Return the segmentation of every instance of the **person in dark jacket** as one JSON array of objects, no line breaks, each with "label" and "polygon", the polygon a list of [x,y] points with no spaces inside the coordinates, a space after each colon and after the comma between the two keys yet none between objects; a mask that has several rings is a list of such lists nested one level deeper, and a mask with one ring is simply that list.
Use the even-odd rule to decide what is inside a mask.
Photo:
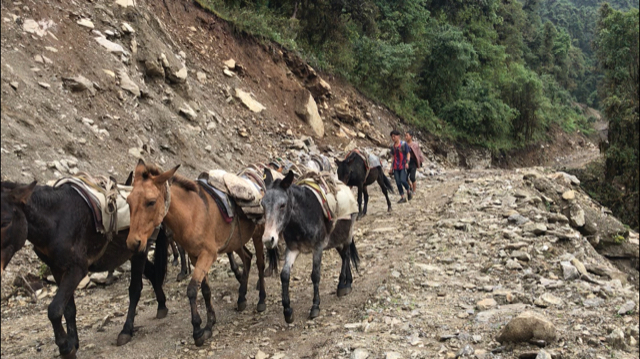
[{"label": "person in dark jacket", "polygon": [[405,203],[407,200],[404,195],[404,190],[406,187],[408,200],[412,200],[412,195],[411,188],[407,181],[407,168],[408,170],[411,155],[409,147],[406,142],[400,140],[401,133],[394,129],[391,133],[391,137],[393,141],[391,148],[391,152],[393,159],[392,167],[390,173],[394,176],[401,198],[397,203]]},{"label": "person in dark jacket", "polygon": [[417,169],[422,167],[423,157],[419,144],[413,140],[414,135],[413,131],[407,131],[405,134],[405,138],[406,142],[410,149],[410,158],[408,170],[408,178],[409,184],[413,193],[415,194],[416,188],[416,175]]}]

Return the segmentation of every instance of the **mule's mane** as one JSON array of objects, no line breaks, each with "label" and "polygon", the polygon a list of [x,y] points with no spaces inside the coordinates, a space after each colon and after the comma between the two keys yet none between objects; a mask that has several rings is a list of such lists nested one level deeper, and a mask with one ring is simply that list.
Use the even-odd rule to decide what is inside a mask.
[{"label": "mule's mane", "polygon": [[[182,188],[187,191],[199,192],[195,182],[190,180],[183,176],[176,174],[170,179],[171,184],[174,184]],[[146,180],[150,178],[150,176],[157,176],[163,173],[162,169],[158,166],[151,164],[145,165],[145,170],[142,174],[142,178]]]}]

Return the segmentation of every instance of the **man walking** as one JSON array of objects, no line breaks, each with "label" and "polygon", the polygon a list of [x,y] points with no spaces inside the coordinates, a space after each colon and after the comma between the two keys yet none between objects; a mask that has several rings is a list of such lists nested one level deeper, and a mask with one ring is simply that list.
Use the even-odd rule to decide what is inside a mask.
[{"label": "man walking", "polygon": [[412,195],[410,187],[407,181],[407,171],[411,155],[409,146],[405,142],[400,140],[401,133],[394,129],[391,133],[391,137],[393,141],[393,145],[391,147],[391,153],[393,157],[393,162],[391,172],[395,179],[401,199],[397,203],[404,203],[408,201],[404,196],[404,189],[406,187],[408,199],[412,200]]},{"label": "man walking", "polygon": [[421,150],[419,144],[413,140],[414,135],[413,131],[407,131],[405,134],[405,140],[411,151],[408,172],[408,179],[413,195],[416,191],[416,173],[417,169],[422,167],[423,158]]}]

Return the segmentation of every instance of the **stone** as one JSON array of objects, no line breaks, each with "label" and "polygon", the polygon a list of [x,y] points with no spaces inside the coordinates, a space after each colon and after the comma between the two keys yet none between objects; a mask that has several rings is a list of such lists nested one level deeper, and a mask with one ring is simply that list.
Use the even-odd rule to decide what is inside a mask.
[{"label": "stone", "polygon": [[575,266],[580,275],[584,276],[588,276],[588,273],[586,268],[584,264],[576,258],[572,258],[570,261],[571,264]]},{"label": "stone", "polygon": [[259,349],[255,356],[255,359],[265,359],[269,358],[269,355],[268,355],[260,350]]},{"label": "stone", "polygon": [[356,348],[351,354],[350,359],[367,359],[370,355],[370,353],[366,350],[362,348]]},{"label": "stone", "polygon": [[530,221],[529,219],[517,213],[516,213],[514,214],[513,214],[508,217],[508,221],[509,223],[513,223],[517,225],[522,225]]},{"label": "stone", "polygon": [[223,74],[227,76],[227,77],[231,77],[235,76],[235,74],[229,70],[225,68],[224,70],[223,68]]},{"label": "stone", "polygon": [[77,288],[79,289],[83,289],[87,287],[90,282],[90,278],[87,274],[79,283]]},{"label": "stone", "polygon": [[527,261],[527,262],[531,260],[531,258],[529,254],[523,251],[516,250],[512,252],[511,255],[512,258],[516,258],[521,261]]},{"label": "stone", "polygon": [[620,328],[616,328],[606,337],[606,341],[610,344],[612,348],[622,350],[626,348],[626,344],[624,340],[625,336],[624,332]]},{"label": "stone", "polygon": [[107,314],[99,323],[96,331],[101,332],[103,332],[105,327],[111,322],[112,316],[111,314]]},{"label": "stone", "polygon": [[517,343],[528,342],[531,340],[541,340],[547,343],[555,342],[556,336],[556,329],[553,323],[536,313],[527,310],[511,320],[502,330],[497,337],[496,340],[501,343],[508,343],[506,342]]},{"label": "stone", "polygon": [[339,119],[348,123],[350,123],[354,122],[354,116],[351,110],[350,111],[350,106],[347,100],[346,99],[342,99],[341,101],[334,105],[336,115]]},{"label": "stone", "polygon": [[177,71],[175,71],[172,67],[166,66],[165,67],[165,73],[167,77],[171,82],[179,84],[184,83],[185,83],[188,76],[188,69],[184,66]]},{"label": "stone", "polygon": [[635,302],[631,300],[632,301],[628,301],[623,305],[621,306],[617,313],[620,315],[625,315],[633,313],[635,310],[636,306]]},{"label": "stone", "polygon": [[35,55],[34,57],[34,61],[37,63],[44,64],[44,61],[41,55]]},{"label": "stone", "polygon": [[565,215],[558,213],[550,213],[548,217],[548,222],[551,223],[560,223],[562,224],[567,223],[570,221],[569,220]]},{"label": "stone", "polygon": [[229,59],[223,62],[223,64],[230,70],[234,70],[236,66],[236,63],[234,59]]},{"label": "stone", "polygon": [[254,99],[252,97],[250,94],[236,87],[235,92],[235,97],[239,99],[249,110],[255,113],[259,113],[267,108]]},{"label": "stone", "polygon": [[93,90],[93,83],[82,75],[78,75],[73,77],[62,77],[63,82],[67,87],[73,91],[78,92],[84,91],[90,89],[88,90]]},{"label": "stone", "polygon": [[58,52],[57,48],[50,46],[45,46],[45,49],[50,52],[56,53]]},{"label": "stone", "polygon": [[49,84],[45,82],[38,82],[38,84],[42,87],[46,89],[49,89],[50,88],[50,84]]},{"label": "stone", "polygon": [[113,71],[106,69],[102,69],[103,72],[109,76],[113,78],[115,78],[116,75],[115,74]]},{"label": "stone", "polygon": [[202,72],[203,71],[198,71],[196,74],[196,76],[199,82],[204,83],[206,82],[207,78],[207,77],[206,73]]},{"label": "stone", "polygon": [[569,213],[569,218],[571,226],[577,228],[583,227],[585,224],[585,213],[583,209],[576,203],[574,203],[570,206]]},{"label": "stone", "polygon": [[529,222],[524,226],[523,231],[532,233],[536,235],[542,235],[547,232],[547,228],[544,224],[540,223]]},{"label": "stone", "polygon": [[493,308],[497,306],[497,302],[492,298],[487,298],[480,301],[476,304],[477,309],[482,311],[487,310]]},{"label": "stone", "polygon": [[548,352],[543,349],[541,349],[538,353],[535,359],[552,359],[552,355],[548,353]]},{"label": "stone", "polygon": [[12,81],[11,83],[10,81],[10,86],[16,90],[18,89],[19,84],[20,83],[16,81]]},{"label": "stone", "polygon": [[562,198],[565,200],[570,201],[575,199],[575,192],[572,190],[568,190],[570,191],[566,191],[562,194]]},{"label": "stone", "polygon": [[84,18],[81,18],[81,19],[77,21],[77,24],[84,27],[91,29],[94,29],[94,25],[92,21],[88,19]]},{"label": "stone", "polygon": [[125,22],[124,21],[121,25],[121,28],[124,33],[130,34],[135,33],[135,31],[131,25]]},{"label": "stone", "polygon": [[128,54],[128,52],[120,45],[109,40],[104,37],[98,37],[94,39],[102,46],[110,52],[119,55]]},{"label": "stone", "polygon": [[456,358],[470,356],[474,354],[475,352],[474,348],[469,344],[468,344],[458,351],[455,357]]},{"label": "stone", "polygon": [[119,70],[118,71],[118,76],[120,79],[120,87],[125,90],[133,94],[135,96],[139,98],[141,93],[139,88],[138,85],[133,82],[129,77],[125,69],[121,69]]},{"label": "stone", "polygon": [[324,125],[318,111],[317,105],[312,95],[306,90],[300,90],[296,96],[296,106],[295,110],[296,114],[310,126],[314,136],[321,139],[324,135]]},{"label": "stone", "polygon": [[147,60],[144,62],[145,68],[145,72],[147,76],[152,77],[159,77],[164,78],[165,76],[165,71],[163,66],[156,60]]},{"label": "stone", "polygon": [[186,118],[187,120],[191,121],[195,121],[197,118],[197,114],[189,105],[185,104],[184,106],[179,109],[179,114]]},{"label": "stone", "polygon": [[306,85],[307,88],[316,99],[331,93],[331,86],[324,80],[320,77],[318,75],[315,79]]},{"label": "stone", "polygon": [[401,359],[403,358],[401,354],[396,352],[390,351],[392,352],[386,352],[385,355],[385,359]]},{"label": "stone", "polygon": [[505,265],[505,268],[513,270],[521,270],[522,268],[518,261],[510,259],[509,259]]},{"label": "stone", "polygon": [[116,0],[115,3],[120,6],[125,8],[131,6],[135,6],[135,0]]},{"label": "stone", "polygon": [[580,274],[575,266],[574,266],[568,261],[563,261],[559,264],[561,264],[563,275],[564,280],[567,281],[580,278]]},{"label": "stone", "polygon": [[559,298],[550,293],[543,293],[534,303],[535,305],[544,308],[546,308],[550,306],[561,306],[563,301]]}]

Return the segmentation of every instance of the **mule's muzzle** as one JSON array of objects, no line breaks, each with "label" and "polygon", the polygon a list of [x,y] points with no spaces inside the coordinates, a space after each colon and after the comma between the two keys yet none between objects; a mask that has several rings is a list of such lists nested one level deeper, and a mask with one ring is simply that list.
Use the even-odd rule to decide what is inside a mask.
[{"label": "mule's muzzle", "polygon": [[276,242],[275,237],[271,236],[269,236],[263,238],[263,242],[266,248],[268,249],[272,249],[276,246]]},{"label": "mule's muzzle", "polygon": [[141,240],[137,239],[133,239],[131,240],[127,240],[127,246],[131,252],[132,251],[133,253],[137,253],[142,251],[144,247],[143,248],[141,244]]}]

